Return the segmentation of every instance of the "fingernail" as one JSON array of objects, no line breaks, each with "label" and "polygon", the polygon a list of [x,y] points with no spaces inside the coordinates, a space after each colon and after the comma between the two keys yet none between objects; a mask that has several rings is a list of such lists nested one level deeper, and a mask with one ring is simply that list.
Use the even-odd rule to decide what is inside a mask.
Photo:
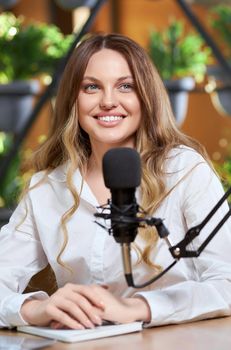
[{"label": "fingernail", "polygon": [[99,325],[103,324],[102,323],[102,322],[101,318],[96,315],[94,315],[94,319],[96,324]]},{"label": "fingernail", "polygon": [[85,328],[83,325],[79,324],[77,325],[79,326],[77,326],[79,330],[84,330]]},{"label": "fingernail", "polygon": [[94,324],[92,322],[88,321],[85,322],[85,323],[87,327],[92,329],[95,328]]},{"label": "fingernail", "polygon": [[103,301],[100,301],[99,304],[102,308],[105,308],[105,305]]}]

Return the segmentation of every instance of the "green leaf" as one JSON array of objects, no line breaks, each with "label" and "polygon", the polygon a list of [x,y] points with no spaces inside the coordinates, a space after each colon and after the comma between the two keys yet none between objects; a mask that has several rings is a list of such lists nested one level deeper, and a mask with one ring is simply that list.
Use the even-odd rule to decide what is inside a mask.
[{"label": "green leaf", "polygon": [[35,23],[25,26],[23,17],[17,18],[10,12],[0,14],[0,83],[6,83],[14,80],[29,79],[44,73],[52,75],[58,62],[66,53],[73,39],[73,35],[72,34],[64,36],[61,32],[59,28],[52,24],[52,25],[41,23]]},{"label": "green leaf", "polygon": [[226,50],[226,54],[229,60],[231,57],[231,6],[229,5],[222,5],[222,4],[212,8],[210,12],[210,22],[213,28],[214,28],[218,35],[217,36],[220,43],[221,40],[225,46]]},{"label": "green leaf", "polygon": [[206,70],[206,65],[210,62],[211,52],[210,48],[206,47],[202,38],[197,33],[186,33],[184,27],[183,22],[174,20],[170,24],[165,30],[161,31],[152,30],[150,34],[149,47],[149,53],[159,72],[163,79],[168,79],[179,78],[185,76],[193,76],[197,81],[201,81],[204,77]]}]

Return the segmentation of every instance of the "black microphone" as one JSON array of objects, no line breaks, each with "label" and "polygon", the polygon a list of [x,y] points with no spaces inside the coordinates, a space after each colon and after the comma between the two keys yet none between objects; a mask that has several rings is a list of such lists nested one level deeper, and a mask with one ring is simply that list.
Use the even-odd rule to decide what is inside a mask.
[{"label": "black microphone", "polygon": [[[139,209],[136,201],[135,194],[136,187],[140,186],[141,178],[141,163],[139,155],[135,149],[122,147],[124,148],[115,148],[108,151],[103,158],[103,173],[105,185],[111,192],[111,226],[113,235],[117,243],[131,243],[135,238],[137,233],[138,223],[134,223],[132,219],[136,216]],[[125,216],[128,222],[120,219],[124,218]]]},{"label": "black microphone", "polygon": [[136,200],[135,193],[136,187],[140,186],[141,178],[141,164],[140,157],[136,150],[130,148],[126,148],[115,148],[108,151],[103,158],[103,173],[105,185],[111,192],[111,202],[110,200],[111,213],[110,217],[111,221],[111,231],[116,242],[121,244],[124,269],[125,277],[131,276],[132,272],[130,253],[130,243],[133,242],[137,234],[139,223],[134,220],[139,210]]}]

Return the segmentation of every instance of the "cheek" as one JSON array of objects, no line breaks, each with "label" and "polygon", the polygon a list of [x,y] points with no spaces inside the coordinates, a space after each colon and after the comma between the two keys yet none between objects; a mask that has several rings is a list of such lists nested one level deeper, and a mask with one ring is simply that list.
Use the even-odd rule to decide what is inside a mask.
[{"label": "cheek", "polygon": [[79,97],[77,101],[78,111],[79,114],[81,114],[86,111],[87,107],[87,104],[84,97],[80,96]]},{"label": "cheek", "polygon": [[88,114],[95,106],[97,102],[97,100],[96,96],[92,95],[86,95],[80,94],[77,100],[77,102],[78,110],[79,114]]},{"label": "cheek", "polygon": [[124,107],[126,104],[126,108],[133,113],[140,114],[141,116],[141,105],[137,97],[135,96],[131,96],[124,99]]},{"label": "cheek", "polygon": [[84,117],[84,115],[79,115],[78,121],[79,125],[82,129],[83,130],[84,130],[88,135],[91,129],[91,122],[90,124],[88,118]]}]

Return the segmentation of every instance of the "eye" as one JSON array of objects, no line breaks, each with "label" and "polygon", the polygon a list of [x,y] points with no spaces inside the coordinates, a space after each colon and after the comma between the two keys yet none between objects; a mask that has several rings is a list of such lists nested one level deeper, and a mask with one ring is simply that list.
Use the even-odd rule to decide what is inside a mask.
[{"label": "eye", "polygon": [[83,89],[85,92],[92,93],[98,90],[99,88],[99,87],[97,84],[93,83],[88,83],[90,84],[85,84],[83,87]]},{"label": "eye", "polygon": [[120,85],[119,88],[121,91],[125,92],[129,92],[134,90],[134,84],[130,83],[124,83]]}]

